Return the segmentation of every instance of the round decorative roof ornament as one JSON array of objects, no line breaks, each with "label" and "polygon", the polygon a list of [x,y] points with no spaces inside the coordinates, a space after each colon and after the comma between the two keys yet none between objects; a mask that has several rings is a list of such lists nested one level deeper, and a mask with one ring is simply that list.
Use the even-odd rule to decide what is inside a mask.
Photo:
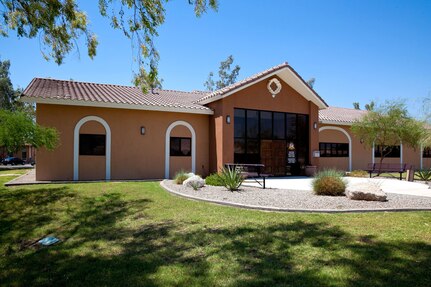
[{"label": "round decorative roof ornament", "polygon": [[282,87],[281,83],[280,82],[277,78],[273,78],[268,82],[267,87],[268,91],[271,93],[273,98],[281,91]]}]

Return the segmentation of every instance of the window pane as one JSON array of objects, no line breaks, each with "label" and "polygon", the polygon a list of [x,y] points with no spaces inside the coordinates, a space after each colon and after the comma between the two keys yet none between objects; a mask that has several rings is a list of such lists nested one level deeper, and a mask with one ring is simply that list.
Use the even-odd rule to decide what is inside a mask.
[{"label": "window pane", "polygon": [[286,114],[286,139],[290,141],[295,141],[296,139],[296,129],[297,125],[296,120],[296,115],[294,114],[288,114],[290,113]]},{"label": "window pane", "polygon": [[234,112],[234,136],[244,138],[246,134],[245,133],[245,110],[239,109],[235,109]]},{"label": "window pane", "polygon": [[266,139],[271,139],[272,137],[272,113],[270,112],[263,111],[261,112],[260,113],[260,120],[261,138]]},{"label": "window pane", "polygon": [[259,140],[248,140],[247,143],[247,154],[258,154],[260,153],[259,144]]},{"label": "window pane", "polygon": [[284,113],[276,113],[278,112],[274,113],[274,139],[284,139],[285,137],[285,122]]},{"label": "window pane", "polygon": [[243,139],[235,139],[234,142],[234,153],[239,154],[245,154],[245,140]]},{"label": "window pane", "polygon": [[80,134],[79,139],[79,154],[82,155],[87,155],[104,156],[105,154],[105,144],[106,136],[104,135],[84,134]]},{"label": "window pane", "polygon": [[250,138],[258,138],[259,124],[259,111],[247,110],[247,137]]},{"label": "window pane", "polygon": [[181,154],[184,156],[191,156],[191,139],[189,138],[182,138],[180,143],[181,147]]}]

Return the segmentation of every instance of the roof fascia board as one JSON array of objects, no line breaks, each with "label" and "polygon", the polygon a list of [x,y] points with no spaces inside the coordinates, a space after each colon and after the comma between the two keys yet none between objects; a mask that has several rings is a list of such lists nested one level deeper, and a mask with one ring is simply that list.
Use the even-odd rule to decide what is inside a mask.
[{"label": "roof fascia board", "polygon": [[[313,102],[320,108],[318,109],[325,109],[328,107],[315,93],[305,82],[299,75],[296,71],[295,71],[290,66],[286,68],[293,77],[295,79],[299,81],[309,95],[308,97],[305,97],[309,100]],[[304,95],[298,91],[296,91],[300,94],[304,97]],[[283,69],[279,71],[280,73],[285,70]],[[320,104],[316,104],[317,103],[313,100],[318,100],[316,101]]]},{"label": "roof fascia board", "polygon": [[95,102],[77,101],[71,100],[53,99],[35,98],[24,96],[19,100],[26,102],[45,104],[63,105],[92,107],[107,108],[123,109],[142,110],[154,111],[171,112],[183,113],[196,114],[213,115],[215,113],[211,110],[203,110],[188,108],[164,107],[158,106],[136,105],[116,103]]}]

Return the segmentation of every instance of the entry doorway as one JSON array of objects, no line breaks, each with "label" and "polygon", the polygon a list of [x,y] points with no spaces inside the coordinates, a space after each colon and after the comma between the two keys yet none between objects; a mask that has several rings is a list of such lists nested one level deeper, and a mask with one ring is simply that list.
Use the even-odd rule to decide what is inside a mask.
[{"label": "entry doorway", "polygon": [[308,164],[309,139],[308,135],[309,129],[308,115],[267,111],[253,110],[234,108],[234,163],[255,164],[261,164],[265,165],[264,173],[271,174],[275,176],[297,175],[301,174],[301,168]]}]

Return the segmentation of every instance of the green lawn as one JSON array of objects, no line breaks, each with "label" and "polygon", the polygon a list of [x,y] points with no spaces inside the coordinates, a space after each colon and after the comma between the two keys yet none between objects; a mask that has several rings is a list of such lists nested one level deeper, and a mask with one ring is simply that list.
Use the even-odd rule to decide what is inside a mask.
[{"label": "green lawn", "polygon": [[[139,183],[107,183],[52,185],[6,188],[2,184],[13,177],[0,177],[0,285],[34,286],[39,285],[74,286],[309,286],[431,286],[431,212],[347,214],[273,213],[238,209],[187,200],[173,196],[162,190],[157,182]],[[29,243],[45,235],[55,235],[63,240],[60,244],[46,248],[27,247]]]}]

